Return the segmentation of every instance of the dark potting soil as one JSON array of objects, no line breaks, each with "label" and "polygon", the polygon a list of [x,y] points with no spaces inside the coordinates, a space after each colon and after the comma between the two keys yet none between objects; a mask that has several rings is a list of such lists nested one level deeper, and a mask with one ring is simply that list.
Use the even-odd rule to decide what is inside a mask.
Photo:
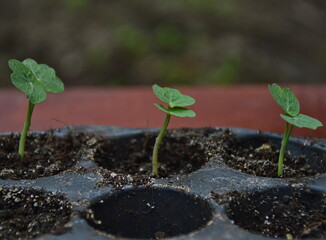
[{"label": "dark potting soil", "polygon": [[[230,167],[241,172],[257,176],[270,177],[278,177],[277,172],[279,149],[280,149],[279,145],[267,138],[251,139],[237,139],[230,131],[229,134],[225,134],[222,136],[213,137],[212,142],[216,147],[212,148],[216,150],[215,154],[226,164]],[[312,151],[310,155],[300,154],[292,154],[288,149],[285,154],[282,177],[286,178],[311,176],[325,172],[325,165],[321,165],[321,160],[315,160],[319,157]],[[316,161],[315,165],[320,165],[313,168],[310,163]],[[300,146],[303,148],[308,148],[311,146]]]},{"label": "dark potting soil", "polygon": [[[94,158],[96,163],[104,169],[109,170],[106,174],[109,178],[116,177],[120,174],[128,174],[132,177],[139,175],[151,176],[152,164],[151,160],[153,147],[157,134],[153,133],[143,133],[140,134],[112,139],[103,139],[96,151]],[[166,177],[178,174],[186,174],[198,169],[210,159],[207,136],[216,130],[212,128],[206,128],[204,129],[177,129],[168,130],[164,137],[159,149],[159,173],[160,177]]]},{"label": "dark potting soil", "polygon": [[71,207],[62,196],[56,196],[51,193],[46,193],[42,190],[15,188],[0,188],[0,239],[32,239],[38,236],[51,233],[54,234],[60,234],[65,232],[69,229],[65,225],[69,220],[71,216]]},{"label": "dark potting soil", "polygon": [[100,187],[108,185],[112,186],[116,189],[122,189],[126,185],[131,185],[136,187],[139,186],[149,186],[153,184],[154,182],[152,177],[147,175],[135,175],[118,173],[118,174],[114,172],[107,169],[101,168],[100,167],[99,172],[103,178],[96,183],[97,187]]},{"label": "dark potting soil", "polygon": [[76,162],[76,153],[81,147],[84,135],[80,133],[70,133],[62,137],[54,136],[50,130],[49,132],[37,134],[28,134],[25,149],[25,155],[22,160],[18,154],[18,150],[20,134],[15,134],[0,136],[0,179],[33,179],[41,177],[45,177],[57,174],[73,166]]},{"label": "dark potting soil", "polygon": [[325,194],[307,189],[300,189],[282,188],[280,189],[272,189],[262,192],[250,193],[241,193],[236,191],[225,194],[212,193],[212,196],[218,204],[227,204],[226,212],[229,218],[233,220],[235,224],[252,232],[275,238],[298,239],[313,238],[326,239],[326,201]]}]

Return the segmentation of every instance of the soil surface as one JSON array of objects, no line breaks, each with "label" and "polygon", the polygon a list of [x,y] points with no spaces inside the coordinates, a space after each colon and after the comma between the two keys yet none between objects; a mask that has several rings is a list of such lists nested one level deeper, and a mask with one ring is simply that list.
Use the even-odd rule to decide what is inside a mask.
[{"label": "soil surface", "polygon": [[[230,167],[241,172],[257,176],[270,177],[278,177],[277,170],[279,151],[280,148],[278,144],[267,138],[238,139],[231,132],[222,136],[213,137],[212,142],[216,147],[212,148],[217,152],[215,154],[226,164]],[[286,178],[310,176],[326,172],[325,166],[321,166],[320,161],[321,157],[313,151],[309,155],[301,154],[291,154],[290,151],[286,151],[284,160],[282,177]],[[319,164],[319,166],[314,168],[310,166],[315,162],[315,165]],[[309,146],[303,146],[302,144],[301,148],[309,148]]]},{"label": "soil surface", "polygon": [[123,189],[123,187],[127,185],[131,185],[135,187],[140,186],[151,186],[154,182],[154,178],[148,175],[137,175],[118,173],[118,174],[114,172],[104,168],[99,168],[99,172],[103,178],[96,183],[97,187],[100,187],[108,185],[112,186],[116,189]]},{"label": "soil surface", "polygon": [[45,177],[57,174],[73,166],[76,162],[76,154],[82,145],[84,135],[80,133],[71,133],[71,132],[63,137],[57,137],[52,134],[54,133],[50,131],[45,133],[35,134],[28,134],[25,149],[25,155],[23,159],[18,155],[18,149],[20,137],[20,134],[13,134],[4,136],[0,136],[0,179],[33,179],[41,177]]},{"label": "soil surface", "polygon": [[[111,172],[106,172],[107,177],[116,177],[120,174],[128,174],[133,177],[142,175],[151,176],[152,154],[154,144],[157,134],[153,133],[146,133],[127,136],[117,139],[103,139],[99,147],[96,151],[94,158],[98,165]],[[167,177],[179,174],[187,174],[198,169],[210,159],[209,149],[207,136],[217,130],[211,128],[203,129],[186,129],[168,130],[162,141],[159,151],[159,177]]]},{"label": "soil surface", "polygon": [[56,234],[60,234],[65,232],[68,230],[64,225],[69,221],[71,214],[71,207],[62,196],[56,196],[51,193],[46,193],[42,190],[15,188],[0,188],[0,239],[32,239],[38,236],[49,233]]},{"label": "soil surface", "polygon": [[249,231],[271,237],[290,239],[298,239],[313,238],[326,239],[326,201],[325,194],[314,192],[308,189],[302,190],[283,190],[273,189],[264,192],[251,194],[245,193],[241,193],[236,191],[225,194],[212,193],[212,196],[218,204],[223,204],[227,203],[227,214],[236,224]]}]

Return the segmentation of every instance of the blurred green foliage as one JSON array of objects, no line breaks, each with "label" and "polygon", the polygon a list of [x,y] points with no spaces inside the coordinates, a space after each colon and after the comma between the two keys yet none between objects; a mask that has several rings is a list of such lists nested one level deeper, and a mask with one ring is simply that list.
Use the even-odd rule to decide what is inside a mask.
[{"label": "blurred green foliage", "polygon": [[10,58],[23,59],[30,57],[54,67],[66,85],[111,85],[150,84],[156,83],[165,84],[221,84],[281,82],[322,82],[326,73],[326,1],[294,1],[268,0],[264,1],[246,0],[169,0],[162,1],[142,0],[133,1],[127,0],[112,1],[104,0],[66,0],[50,1],[0,0],[0,86],[10,86],[9,73],[6,63]]},{"label": "blurred green foliage", "polygon": [[155,36],[155,43],[157,44],[161,51],[166,51],[177,52],[182,49],[186,42],[181,33],[176,27],[167,25],[160,25],[155,28],[154,32]]},{"label": "blurred green foliage", "polygon": [[137,56],[141,56],[148,53],[149,49],[150,40],[148,39],[146,34],[142,32],[137,28],[131,25],[123,25],[118,27],[114,34],[115,34],[115,36],[116,44],[121,46],[122,49],[128,53],[128,54]]},{"label": "blurred green foliage", "polygon": [[213,69],[210,73],[210,74],[209,78],[213,80],[213,83],[218,84],[227,84],[236,83],[239,78],[240,78],[240,74],[242,66],[241,59],[240,59],[236,57],[228,57],[223,60],[223,61],[219,66]]},{"label": "blurred green foliage", "polygon": [[77,10],[81,8],[87,7],[89,4],[90,3],[89,0],[63,0],[63,2],[66,8],[68,8],[74,10],[76,9]]}]

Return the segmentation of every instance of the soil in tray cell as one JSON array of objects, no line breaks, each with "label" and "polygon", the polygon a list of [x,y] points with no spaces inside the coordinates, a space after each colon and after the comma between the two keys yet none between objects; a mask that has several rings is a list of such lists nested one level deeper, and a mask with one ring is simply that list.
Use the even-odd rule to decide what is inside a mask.
[{"label": "soil in tray cell", "polygon": [[18,154],[20,134],[13,134],[0,136],[0,179],[32,179],[54,175],[70,168],[77,162],[76,155],[82,145],[82,144],[85,135],[77,133],[70,133],[62,137],[54,136],[50,130],[49,132],[37,134],[32,133],[28,134],[25,149],[25,154],[22,159]]},{"label": "soil in tray cell", "polygon": [[60,234],[65,232],[68,230],[64,225],[70,220],[71,214],[71,206],[64,197],[55,195],[51,193],[47,193],[41,190],[18,188],[0,188],[0,239],[31,239],[46,234]]},{"label": "soil in tray cell", "polygon": [[[212,139],[213,144],[215,144],[216,154],[223,162],[231,168],[241,172],[257,176],[270,177],[278,177],[277,172],[278,161],[281,138],[271,137],[258,134],[239,138],[231,134],[229,135],[220,136]],[[296,142],[290,140],[285,154],[282,177],[289,178],[295,178],[315,175],[325,173],[326,171],[326,151],[318,147],[306,145]]]},{"label": "soil in tray cell", "polygon": [[307,188],[299,188],[283,187],[281,188],[274,188],[259,192],[248,193],[232,192],[225,194],[212,193],[214,199],[219,203],[226,203],[226,212],[229,217],[236,224],[243,228],[255,233],[277,238],[294,239],[302,239],[309,238],[326,239],[326,193]]},{"label": "soil in tray cell", "polygon": [[[159,173],[160,177],[166,177],[179,174],[187,174],[198,169],[209,160],[209,154],[207,142],[207,135],[215,130],[208,128],[206,129],[183,129],[169,130],[163,139],[162,143],[159,150]],[[102,143],[95,153],[95,160],[98,165],[113,172],[118,173],[136,175],[151,175],[152,165],[151,159],[154,144],[157,134],[145,132],[141,134],[126,136],[114,139],[108,139]]]}]

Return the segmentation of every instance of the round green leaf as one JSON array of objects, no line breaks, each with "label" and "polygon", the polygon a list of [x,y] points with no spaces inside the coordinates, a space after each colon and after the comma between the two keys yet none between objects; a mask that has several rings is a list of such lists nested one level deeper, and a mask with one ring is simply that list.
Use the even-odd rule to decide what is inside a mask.
[{"label": "round green leaf", "polygon": [[34,104],[38,104],[46,99],[46,92],[55,93],[60,93],[64,91],[64,86],[61,80],[55,75],[55,71],[47,65],[43,64],[37,64],[37,62],[31,59],[27,59],[22,62],[14,59],[10,59],[8,63],[10,67],[13,72],[11,75],[11,79],[13,83],[18,89],[22,91],[26,94],[28,99]]},{"label": "round green leaf", "polygon": [[288,88],[282,88],[278,85],[274,83],[274,84],[268,86],[270,92],[273,97],[278,104],[287,114],[291,116],[295,116],[299,114],[300,110],[300,105],[298,100],[292,91]]},{"label": "round green leaf", "polygon": [[184,117],[195,117],[196,115],[196,113],[194,111],[181,107],[167,108],[169,109],[164,108],[162,105],[155,103],[154,105],[161,110],[166,113],[171,115],[183,118]]},{"label": "round green leaf", "polygon": [[193,105],[195,103],[195,99],[192,98],[192,97],[185,95],[181,93],[176,89],[170,88],[166,88],[168,87],[163,88],[155,84],[154,86],[153,84],[153,91],[158,98],[165,103],[166,103],[172,108],[177,107],[181,107]]},{"label": "round green leaf", "polygon": [[46,93],[40,83],[26,66],[20,62],[16,60],[10,60],[9,63],[9,67],[14,71],[11,75],[11,79],[15,87],[22,91],[26,94],[28,99],[34,104],[40,103],[46,99]]},{"label": "round green leaf", "polygon": [[307,128],[315,130],[316,129],[319,127],[323,126],[323,124],[318,120],[309,116],[303,114],[299,114],[296,116],[294,116],[294,117],[283,114],[281,114],[281,117],[285,120],[291,124],[300,128]]},{"label": "round green leaf", "polygon": [[46,92],[55,93],[60,93],[64,91],[64,86],[61,80],[56,76],[55,71],[54,69],[45,64],[37,64],[37,62],[32,59],[27,59],[23,61],[23,64],[29,68],[40,82],[41,82]]}]

